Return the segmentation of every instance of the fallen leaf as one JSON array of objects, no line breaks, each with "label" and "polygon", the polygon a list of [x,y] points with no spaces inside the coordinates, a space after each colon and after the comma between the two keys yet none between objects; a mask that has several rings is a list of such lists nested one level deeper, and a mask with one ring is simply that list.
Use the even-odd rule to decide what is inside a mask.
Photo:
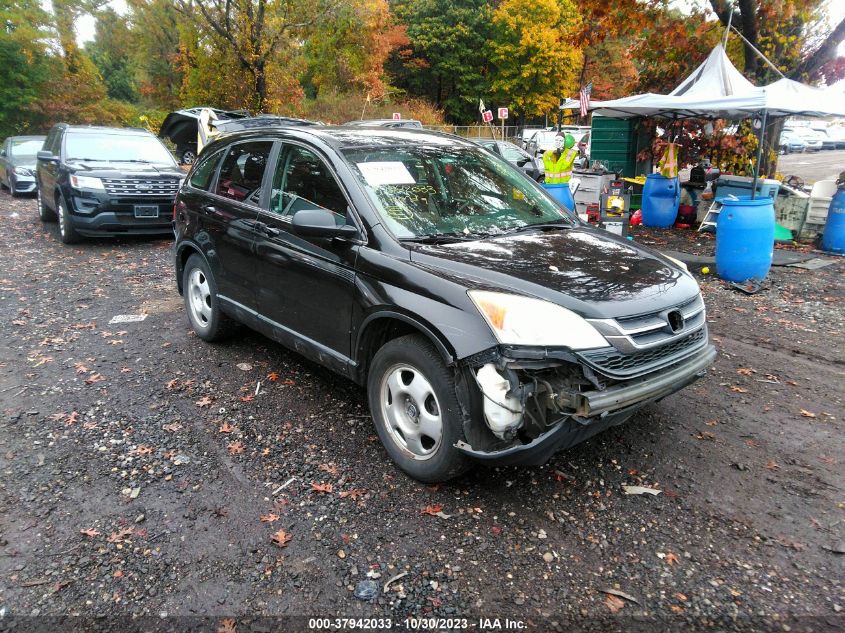
[{"label": "fallen leaf", "polygon": [[776,471],[780,469],[779,465],[775,462],[773,461],[769,461],[766,466],[767,469],[771,471]]},{"label": "fallen leaf", "polygon": [[442,512],[443,508],[442,505],[428,505],[423,508],[421,512],[424,514],[428,514],[434,516],[438,514],[436,513]]},{"label": "fallen leaf", "polygon": [[166,388],[169,390],[175,390],[179,389],[180,385],[179,384],[179,380],[174,378],[166,383]]},{"label": "fallen leaf", "polygon": [[89,385],[105,380],[105,379],[102,375],[98,373],[94,373],[88,378],[84,382]]},{"label": "fallen leaf", "polygon": [[226,618],[221,621],[220,625],[217,630],[217,633],[236,633],[236,624],[234,619],[230,618]]},{"label": "fallen leaf", "polygon": [[621,610],[625,605],[625,601],[614,595],[606,594],[604,603],[613,614],[614,614]]},{"label": "fallen leaf", "polygon": [[214,399],[208,396],[204,396],[195,402],[196,406],[201,407],[207,407],[213,403]]},{"label": "fallen leaf", "polygon": [[502,528],[497,526],[492,526],[491,528],[491,532],[495,535],[499,536],[502,532]]},{"label": "fallen leaf", "polygon": [[342,498],[348,497],[357,500],[361,496],[365,495],[367,491],[364,489],[350,489],[352,490],[341,491],[338,495]]},{"label": "fallen leaf", "polygon": [[113,577],[118,578],[120,578],[124,576],[124,572],[121,570],[117,570],[113,573]]},{"label": "fallen leaf", "polygon": [[313,492],[324,493],[329,493],[333,492],[333,485],[330,483],[323,484],[321,483],[312,483],[311,488]]},{"label": "fallen leaf", "polygon": [[270,523],[274,522],[280,518],[279,515],[275,514],[271,512],[265,515],[260,515],[260,522]]},{"label": "fallen leaf", "polygon": [[236,427],[235,427],[227,422],[223,422],[219,429],[220,434],[221,433],[230,433],[236,430]]},{"label": "fallen leaf", "polygon": [[292,538],[292,535],[288,533],[283,529],[281,529],[273,534],[270,540],[275,544],[281,547],[287,547],[287,545]]},{"label": "fallen leaf", "polygon": [[736,371],[737,374],[749,376],[757,372],[752,368],[738,368]]},{"label": "fallen leaf", "polygon": [[129,451],[129,455],[142,455],[140,456],[152,454],[155,450],[151,447],[146,445],[140,445],[135,448]]},{"label": "fallen leaf", "polygon": [[228,450],[230,454],[238,454],[243,453],[244,447],[243,443],[239,441],[233,441],[228,446]]},{"label": "fallen leaf", "polygon": [[670,566],[679,562],[678,556],[671,552],[667,552],[664,559],[669,566],[670,564]]},{"label": "fallen leaf", "polygon": [[319,469],[330,474],[334,476],[338,476],[338,471],[337,466],[333,463],[328,464],[320,464]]},{"label": "fallen leaf", "polygon": [[107,542],[112,543],[120,543],[124,542],[127,538],[133,534],[132,528],[121,528],[121,529],[113,533],[107,538]]},{"label": "fallen leaf", "polygon": [[803,417],[812,418],[817,418],[816,414],[807,410],[801,409],[800,412]]},{"label": "fallen leaf", "polygon": [[702,431],[697,434],[696,437],[697,439],[702,440],[716,441],[716,435],[710,432]]},{"label": "fallen leaf", "polygon": [[76,374],[80,375],[83,374],[88,373],[89,370],[84,364],[80,363],[76,363],[75,366],[76,370]]},{"label": "fallen leaf", "polygon": [[102,533],[101,532],[93,528],[85,528],[87,529],[82,529],[81,528],[80,533],[87,536],[91,538],[93,538],[100,535]]},{"label": "fallen leaf", "polygon": [[732,392],[741,393],[748,393],[747,389],[745,389],[736,385],[731,385],[730,389]]},{"label": "fallen leaf", "polygon": [[688,597],[684,594],[680,592],[676,592],[675,595],[676,599],[683,602],[687,602],[688,601]]},{"label": "fallen leaf", "polygon": [[638,495],[649,494],[655,496],[661,494],[662,491],[658,489],[640,486],[623,485],[623,490],[625,494],[630,495]]},{"label": "fallen leaf", "polygon": [[79,414],[75,411],[74,411],[68,415],[64,423],[68,426],[75,424],[77,422]]},{"label": "fallen leaf", "polygon": [[271,372],[267,377],[270,381],[274,382],[279,380],[280,376],[277,372]]},{"label": "fallen leaf", "polygon": [[250,402],[254,400],[255,398],[254,394],[248,394],[250,395],[242,396],[240,397],[240,401],[245,402]]}]

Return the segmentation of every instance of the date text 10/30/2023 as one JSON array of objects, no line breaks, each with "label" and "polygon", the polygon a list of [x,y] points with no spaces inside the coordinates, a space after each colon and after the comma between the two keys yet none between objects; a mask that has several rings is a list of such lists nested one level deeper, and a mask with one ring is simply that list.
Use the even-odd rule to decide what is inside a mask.
[{"label": "date text 10/30/2023", "polygon": [[516,619],[494,617],[471,619],[470,618],[406,618],[396,621],[389,618],[309,618],[308,624],[310,630],[353,630],[366,631],[389,630],[394,628],[414,631],[471,630],[482,632],[505,631],[523,631],[528,629],[524,621]]}]

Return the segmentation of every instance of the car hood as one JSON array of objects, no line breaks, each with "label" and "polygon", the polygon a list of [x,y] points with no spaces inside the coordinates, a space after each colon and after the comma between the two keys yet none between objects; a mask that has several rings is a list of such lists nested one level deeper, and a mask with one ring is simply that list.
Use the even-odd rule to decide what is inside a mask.
[{"label": "car hood", "polygon": [[588,318],[609,318],[654,312],[679,304],[699,293],[698,285],[690,275],[655,252],[601,230],[580,225],[573,229],[527,232],[480,240],[439,245],[414,245],[411,255],[412,263],[467,287],[530,295],[558,303]]},{"label": "car hood", "polygon": [[184,173],[176,165],[136,163],[81,161],[70,163],[73,172],[80,175],[104,178],[138,178],[162,176],[175,177],[185,177]]},{"label": "car hood", "polygon": [[19,167],[29,169],[34,171],[37,165],[37,161],[35,157],[27,157],[25,158],[17,159],[13,158],[9,161],[12,167]]}]

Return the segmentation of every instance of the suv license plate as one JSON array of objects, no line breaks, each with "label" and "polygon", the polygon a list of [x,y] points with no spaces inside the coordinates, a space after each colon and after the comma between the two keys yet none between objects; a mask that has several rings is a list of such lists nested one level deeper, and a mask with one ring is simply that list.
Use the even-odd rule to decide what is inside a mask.
[{"label": "suv license plate", "polygon": [[134,205],[134,216],[137,218],[159,218],[159,209],[158,205]]}]

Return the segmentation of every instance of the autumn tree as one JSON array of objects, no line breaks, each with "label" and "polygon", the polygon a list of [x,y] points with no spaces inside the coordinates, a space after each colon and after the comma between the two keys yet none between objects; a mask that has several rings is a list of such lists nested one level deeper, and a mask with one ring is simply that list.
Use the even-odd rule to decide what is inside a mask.
[{"label": "autumn tree", "polygon": [[55,71],[56,65],[47,54],[46,45],[49,35],[49,18],[37,0],[15,0],[0,5],[0,18],[4,27],[0,32],[0,135],[5,136],[27,130],[37,126],[36,107],[44,85],[51,73]]},{"label": "autumn tree", "polygon": [[172,0],[127,0],[130,21],[135,40],[133,63],[136,73],[136,83],[140,98],[145,104],[168,110],[178,106],[183,80],[183,74],[180,62],[180,51],[182,27],[180,22],[181,16],[176,10]]},{"label": "autumn tree", "polygon": [[138,98],[135,63],[133,54],[137,45],[136,31],[130,30],[125,18],[116,13],[112,8],[107,7],[96,14],[95,38],[83,47],[103,78],[109,97],[129,102],[135,102]]},{"label": "autumn tree", "polygon": [[[249,85],[239,85],[238,89],[249,98],[248,106],[255,111],[264,111],[272,77],[267,73],[276,58],[290,58],[319,20],[331,18],[341,4],[340,0],[176,0],[176,6],[186,19],[194,24],[201,37],[208,35],[216,39],[243,72]],[[228,81],[237,80],[236,76],[230,77]]]},{"label": "autumn tree", "polygon": [[561,97],[577,91],[579,74],[582,64],[582,53],[574,42],[580,23],[577,7],[573,0],[503,0],[493,14],[494,38],[490,44],[491,60],[496,69],[491,88],[501,103],[508,103],[521,116],[541,115],[556,110]]},{"label": "autumn tree", "polygon": [[490,64],[486,57],[487,42],[493,38],[492,5],[486,0],[399,0],[393,5],[397,20],[406,27],[407,42],[394,53],[388,66],[391,71],[397,86],[414,95],[423,96],[434,102],[435,106],[444,110],[448,118],[456,122],[471,120],[476,117],[478,100],[488,94],[490,82]]}]

